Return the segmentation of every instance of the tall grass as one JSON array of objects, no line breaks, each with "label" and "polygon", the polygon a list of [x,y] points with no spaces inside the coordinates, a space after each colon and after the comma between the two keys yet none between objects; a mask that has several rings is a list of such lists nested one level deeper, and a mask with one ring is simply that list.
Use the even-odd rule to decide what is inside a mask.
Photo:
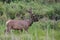
[{"label": "tall grass", "polygon": [[[59,40],[60,38],[59,37],[60,37],[60,32],[58,30],[55,30],[50,28],[51,27],[50,21],[44,22],[43,21],[36,22],[32,24],[32,26],[29,27],[28,32],[25,31],[21,32],[20,30],[11,30],[9,34],[5,34],[4,31],[6,27],[4,24],[3,25],[0,25],[0,40],[47,40],[47,37],[49,40],[53,40],[54,37],[54,40]],[[47,30],[47,28],[45,28],[45,27],[48,27],[48,30]],[[47,31],[48,31],[48,35],[47,35]],[[43,23],[42,22],[43,22]],[[44,24],[43,23],[44,23]],[[44,27],[43,27],[44,26]],[[44,29],[43,28],[44,28]],[[53,32],[54,32],[54,33]]]}]

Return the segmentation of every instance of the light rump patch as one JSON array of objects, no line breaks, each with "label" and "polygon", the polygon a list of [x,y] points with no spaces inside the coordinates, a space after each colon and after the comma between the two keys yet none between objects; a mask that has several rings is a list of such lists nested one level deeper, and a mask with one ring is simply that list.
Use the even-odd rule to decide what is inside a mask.
[{"label": "light rump patch", "polygon": [[12,20],[9,20],[5,23],[7,24]]}]

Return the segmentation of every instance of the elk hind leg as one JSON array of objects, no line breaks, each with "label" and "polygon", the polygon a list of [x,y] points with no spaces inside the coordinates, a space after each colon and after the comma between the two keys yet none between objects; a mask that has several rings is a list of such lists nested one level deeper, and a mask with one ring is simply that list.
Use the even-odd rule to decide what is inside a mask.
[{"label": "elk hind leg", "polygon": [[8,28],[4,31],[7,33],[9,33],[11,29],[10,25],[9,27],[6,27]]}]

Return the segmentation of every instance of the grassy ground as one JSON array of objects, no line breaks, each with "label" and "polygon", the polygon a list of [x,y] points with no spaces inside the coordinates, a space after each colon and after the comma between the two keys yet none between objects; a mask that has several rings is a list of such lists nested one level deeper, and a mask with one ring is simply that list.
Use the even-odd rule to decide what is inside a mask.
[{"label": "grassy ground", "polygon": [[[49,29],[42,29],[40,23],[41,22],[36,22],[32,24],[33,25],[29,27],[28,32],[25,31],[21,32],[17,30],[10,30],[12,31],[8,34],[5,34],[4,31],[6,27],[5,25],[0,25],[0,40],[60,40],[59,36],[60,38],[60,34],[59,30],[55,30],[51,29],[48,28]],[[47,27],[50,25],[48,23]]]}]

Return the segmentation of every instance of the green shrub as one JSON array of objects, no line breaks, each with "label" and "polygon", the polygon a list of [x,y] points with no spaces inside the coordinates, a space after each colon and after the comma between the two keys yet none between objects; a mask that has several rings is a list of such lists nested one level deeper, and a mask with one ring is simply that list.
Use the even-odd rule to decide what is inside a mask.
[{"label": "green shrub", "polygon": [[55,17],[56,20],[59,20],[60,18],[60,3],[56,3],[50,6],[52,6],[52,10],[53,8],[54,10],[53,9],[51,13],[49,11],[50,14],[49,15],[50,19],[51,17]]},{"label": "green shrub", "polygon": [[0,2],[0,16],[2,16],[4,11],[4,6],[2,2]]}]

